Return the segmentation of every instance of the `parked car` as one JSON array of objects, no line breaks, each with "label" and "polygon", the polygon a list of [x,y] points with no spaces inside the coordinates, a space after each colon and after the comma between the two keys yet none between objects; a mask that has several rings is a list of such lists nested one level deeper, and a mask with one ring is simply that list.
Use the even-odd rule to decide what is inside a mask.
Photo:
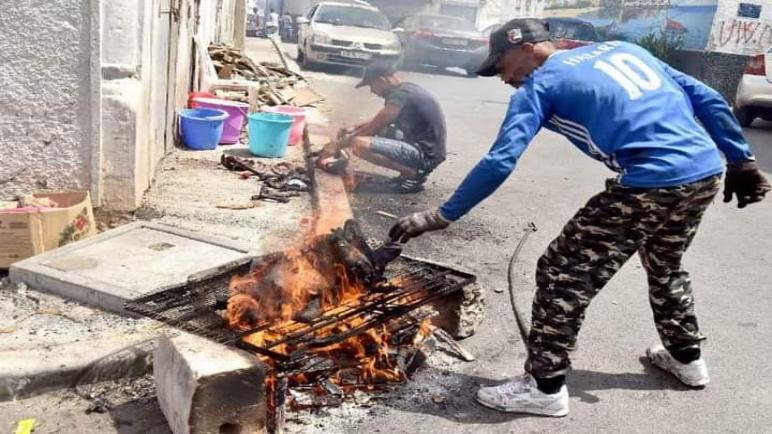
[{"label": "parked car", "polygon": [[376,8],[365,2],[356,1],[351,3],[333,2],[322,2],[311,9],[306,16],[298,18],[298,61],[305,69],[315,63],[320,63],[356,66],[364,66],[376,60],[389,60],[397,62],[401,55],[401,43],[392,31],[388,19]]},{"label": "parked car", "polygon": [[738,86],[734,111],[741,125],[748,128],[757,117],[772,121],[772,48],[765,53],[755,56],[750,59]]},{"label": "parked car", "polygon": [[466,19],[458,17],[437,15],[414,15],[404,17],[398,21],[393,29],[401,41],[403,48],[403,65],[427,64],[442,67],[458,67],[464,69],[471,76],[476,76],[476,70],[486,57],[488,50],[488,38],[475,28],[474,24]]},{"label": "parked car", "polygon": [[[546,18],[553,41],[558,49],[569,49],[587,45],[594,42],[601,42],[601,38],[593,24],[577,18]],[[483,34],[487,37],[505,23],[499,23],[487,27],[483,30]]]}]

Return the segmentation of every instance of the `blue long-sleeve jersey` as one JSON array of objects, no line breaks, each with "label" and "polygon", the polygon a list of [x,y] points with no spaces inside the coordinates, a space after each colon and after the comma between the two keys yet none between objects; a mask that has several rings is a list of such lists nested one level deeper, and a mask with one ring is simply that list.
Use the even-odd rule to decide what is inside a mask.
[{"label": "blue long-sleeve jersey", "polygon": [[609,168],[619,173],[619,181],[626,186],[650,188],[671,187],[695,181],[722,172],[724,167],[719,151],[723,152],[729,162],[753,160],[752,154],[739,125],[726,102],[715,90],[661,62],[644,49],[633,44],[613,41],[554,53],[543,65],[533,72],[513,95],[497,139],[489,152],[468,175],[453,195],[439,210],[448,220],[457,220],[497,189],[513,170],[522,153],[542,127],[560,133],[586,154],[605,163]]}]

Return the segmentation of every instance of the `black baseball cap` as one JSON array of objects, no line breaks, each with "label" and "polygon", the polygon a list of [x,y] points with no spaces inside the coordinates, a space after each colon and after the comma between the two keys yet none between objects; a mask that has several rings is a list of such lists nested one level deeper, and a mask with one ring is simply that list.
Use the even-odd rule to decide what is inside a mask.
[{"label": "black baseball cap", "polygon": [[396,74],[396,66],[393,62],[381,61],[376,61],[367,66],[364,70],[362,79],[356,86],[357,89],[368,85],[373,81],[379,78]]},{"label": "black baseball cap", "polygon": [[536,43],[550,40],[549,28],[548,24],[545,20],[533,18],[518,18],[508,22],[490,34],[490,45],[489,54],[487,58],[477,70],[477,75],[488,77],[497,75],[499,73],[498,66],[498,62],[500,58],[508,49],[516,47],[525,42]]}]

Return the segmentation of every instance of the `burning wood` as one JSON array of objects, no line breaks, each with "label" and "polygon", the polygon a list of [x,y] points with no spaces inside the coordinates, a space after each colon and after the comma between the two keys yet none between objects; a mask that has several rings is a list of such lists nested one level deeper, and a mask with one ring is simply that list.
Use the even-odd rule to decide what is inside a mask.
[{"label": "burning wood", "polygon": [[371,390],[379,385],[404,381],[421,366],[437,344],[435,338],[427,339],[433,330],[429,318],[437,313],[428,307],[417,309],[440,283],[447,284],[444,274],[437,280],[422,281],[408,272],[386,279],[384,275],[386,262],[399,256],[399,250],[394,246],[374,251],[368,246],[358,225],[349,220],[344,227],[324,236],[313,238],[303,246],[283,254],[265,258],[246,275],[233,277],[230,286],[232,296],[228,302],[226,317],[231,328],[243,333],[243,341],[263,354],[265,363],[277,368],[278,375],[288,380],[289,386],[303,388],[293,394],[296,406],[325,405],[340,401],[336,398],[363,389]]}]

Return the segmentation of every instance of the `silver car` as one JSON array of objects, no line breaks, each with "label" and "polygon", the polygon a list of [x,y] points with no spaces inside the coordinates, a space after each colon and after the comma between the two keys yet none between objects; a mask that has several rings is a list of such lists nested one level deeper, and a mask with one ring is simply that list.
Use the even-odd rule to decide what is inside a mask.
[{"label": "silver car", "polygon": [[315,64],[333,64],[353,66],[365,66],[376,60],[391,60],[396,63],[401,55],[401,45],[397,36],[390,30],[391,26],[387,18],[376,8],[365,2],[357,1],[349,3],[335,2],[323,2],[312,8],[306,16],[298,19],[298,61],[305,69]]},{"label": "silver car", "polygon": [[772,48],[765,53],[753,57],[749,60],[737,90],[734,112],[743,127],[749,127],[757,117],[772,121]]}]

